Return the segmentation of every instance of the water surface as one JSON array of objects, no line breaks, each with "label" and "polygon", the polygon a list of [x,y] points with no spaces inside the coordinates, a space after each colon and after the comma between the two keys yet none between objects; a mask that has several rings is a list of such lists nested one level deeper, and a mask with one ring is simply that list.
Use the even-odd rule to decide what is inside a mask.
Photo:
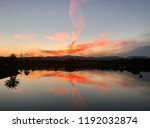
[{"label": "water surface", "polygon": [[4,78],[0,80],[0,110],[60,110],[94,110],[150,110],[150,73],[142,72],[139,74],[134,74],[129,72],[109,71],[90,70],[69,72],[62,71],[40,70],[33,71],[22,71],[19,75],[10,77]]}]

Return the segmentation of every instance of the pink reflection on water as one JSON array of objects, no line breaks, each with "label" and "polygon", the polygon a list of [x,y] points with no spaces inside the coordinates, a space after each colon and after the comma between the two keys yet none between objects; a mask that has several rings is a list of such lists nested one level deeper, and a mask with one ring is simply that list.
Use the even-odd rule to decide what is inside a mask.
[{"label": "pink reflection on water", "polygon": [[[73,72],[57,71],[33,71],[35,72],[31,72],[28,76],[30,78],[49,77],[55,78],[59,80],[59,86],[50,87],[47,89],[47,92],[52,93],[58,96],[69,96],[71,95],[72,102],[71,106],[71,110],[83,110],[85,107],[85,103],[83,98],[80,93],[79,88],[80,86],[92,88],[96,90],[102,95],[106,95],[106,92],[110,89],[115,88],[119,88],[126,89],[133,88],[141,85],[137,82],[135,78],[134,78],[129,75],[123,74],[125,73],[106,71],[105,72],[99,71],[77,71]],[[69,83],[70,86],[65,86],[60,83],[62,81]]]}]

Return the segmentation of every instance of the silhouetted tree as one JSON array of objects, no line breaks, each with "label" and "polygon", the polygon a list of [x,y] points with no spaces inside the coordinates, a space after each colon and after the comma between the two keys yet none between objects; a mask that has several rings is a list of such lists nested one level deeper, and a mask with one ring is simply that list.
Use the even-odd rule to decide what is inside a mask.
[{"label": "silhouetted tree", "polygon": [[19,80],[15,78],[18,76],[11,76],[10,79],[5,81],[5,85],[3,86],[7,86],[5,87],[12,89],[17,89],[15,88],[19,85],[17,84],[20,84]]},{"label": "silhouetted tree", "polygon": [[13,58],[17,58],[15,54],[12,54],[8,57]]},{"label": "silhouetted tree", "polygon": [[17,58],[15,54],[12,54],[7,58],[11,61],[16,61],[17,59]]}]

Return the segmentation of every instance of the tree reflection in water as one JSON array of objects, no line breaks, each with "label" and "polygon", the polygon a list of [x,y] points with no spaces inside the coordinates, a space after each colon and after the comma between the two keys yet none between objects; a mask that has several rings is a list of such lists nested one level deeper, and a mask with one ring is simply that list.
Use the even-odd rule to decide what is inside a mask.
[{"label": "tree reflection in water", "polygon": [[16,89],[16,88],[20,83],[18,79],[17,78],[16,80],[17,76],[12,76],[7,80],[5,81],[5,85],[3,85],[10,89]]},{"label": "tree reflection in water", "polygon": [[30,73],[30,71],[28,70],[24,70],[24,73],[27,77]]}]

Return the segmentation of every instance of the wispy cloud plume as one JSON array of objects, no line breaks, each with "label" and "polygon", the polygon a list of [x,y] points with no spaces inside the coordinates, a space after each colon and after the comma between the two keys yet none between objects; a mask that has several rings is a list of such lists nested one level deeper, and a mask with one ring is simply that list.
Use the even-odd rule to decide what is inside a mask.
[{"label": "wispy cloud plume", "polygon": [[76,42],[79,37],[80,34],[83,29],[85,24],[84,17],[81,7],[81,5],[83,2],[87,2],[84,0],[85,1],[81,0],[70,0],[70,2],[69,15],[73,24],[73,29],[74,29],[72,33],[72,40],[73,44],[72,45]]}]

